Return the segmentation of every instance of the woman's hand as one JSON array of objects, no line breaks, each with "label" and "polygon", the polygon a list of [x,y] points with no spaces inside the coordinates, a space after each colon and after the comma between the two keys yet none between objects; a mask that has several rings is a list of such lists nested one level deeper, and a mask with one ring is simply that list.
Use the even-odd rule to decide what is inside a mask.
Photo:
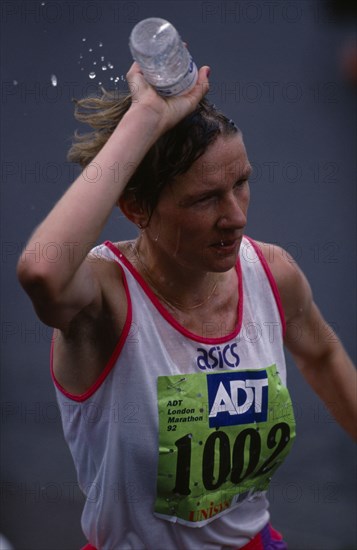
[{"label": "woman's hand", "polygon": [[145,79],[138,63],[134,62],[126,76],[132,96],[132,104],[129,111],[139,111],[143,117],[147,117],[147,123],[153,127],[160,135],[178,123],[182,119],[195,109],[199,102],[208,91],[209,87],[208,79],[210,71],[209,66],[203,66],[198,72],[198,78],[195,86],[187,93],[183,95],[167,98],[159,95],[154,88]]}]

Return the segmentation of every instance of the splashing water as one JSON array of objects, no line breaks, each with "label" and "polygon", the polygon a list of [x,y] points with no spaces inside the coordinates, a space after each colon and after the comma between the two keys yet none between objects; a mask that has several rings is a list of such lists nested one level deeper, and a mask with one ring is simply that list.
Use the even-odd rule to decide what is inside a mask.
[{"label": "splashing water", "polygon": [[[101,41],[91,45],[89,40],[84,36],[81,40],[82,43],[86,43],[86,52],[80,53],[78,63],[81,67],[80,71],[86,70],[89,79],[93,80],[99,77],[99,71],[105,72],[109,70],[112,71],[116,69],[114,65],[111,61],[105,62],[105,54],[97,57],[96,54],[100,53],[95,48],[103,48],[103,42]],[[116,89],[120,81],[125,81],[124,75],[110,76],[108,75],[108,79],[107,84]],[[103,83],[98,81],[100,87]]]},{"label": "splashing water", "polygon": [[52,86],[56,87],[58,82],[56,75],[52,74],[54,75],[51,75],[51,82]]}]

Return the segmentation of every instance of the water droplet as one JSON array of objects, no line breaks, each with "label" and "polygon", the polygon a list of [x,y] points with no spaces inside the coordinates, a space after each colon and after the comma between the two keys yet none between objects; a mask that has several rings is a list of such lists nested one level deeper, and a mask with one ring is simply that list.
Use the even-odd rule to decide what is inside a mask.
[{"label": "water droplet", "polygon": [[83,59],[83,55],[81,53],[79,56],[80,59]]},{"label": "water droplet", "polygon": [[98,85],[102,85],[102,82],[98,82]]},{"label": "water droplet", "polygon": [[114,77],[110,77],[110,80],[113,81],[114,79]]},{"label": "water droplet", "polygon": [[92,79],[94,79],[96,77],[96,73],[94,72],[90,72],[89,74],[89,78]]},{"label": "water droplet", "polygon": [[45,6],[45,2],[43,2],[42,1],[41,6]]},{"label": "water droplet", "polygon": [[108,62],[107,65],[109,69],[113,69],[114,67],[112,63]]},{"label": "water droplet", "polygon": [[52,86],[55,86],[53,87],[57,86],[57,82],[58,83],[56,75],[52,74],[54,75],[51,75],[51,82]]},{"label": "water droplet", "polygon": [[103,65],[102,68],[103,71],[107,70],[107,67]]},{"label": "water droplet", "polygon": [[91,52],[94,50],[91,48],[89,48],[88,51]]},{"label": "water droplet", "polygon": [[85,42],[86,40],[86,38],[82,38],[82,42]]},{"label": "water droplet", "polygon": [[18,81],[17,80],[13,80],[13,85],[16,86],[18,85]]},{"label": "water droplet", "polygon": [[81,71],[84,71],[84,68],[82,66]]},{"label": "water droplet", "polygon": [[103,47],[103,43],[101,41],[99,44],[99,47]]},{"label": "water droplet", "polygon": [[101,59],[101,61],[104,61],[104,56],[102,56]]}]

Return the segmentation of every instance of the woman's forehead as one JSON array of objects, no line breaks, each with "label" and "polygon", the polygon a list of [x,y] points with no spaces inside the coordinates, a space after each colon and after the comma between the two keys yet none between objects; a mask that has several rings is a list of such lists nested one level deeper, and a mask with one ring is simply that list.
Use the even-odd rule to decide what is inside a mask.
[{"label": "woman's forehead", "polygon": [[230,179],[240,179],[245,176],[250,176],[251,168],[241,134],[237,134],[233,136],[223,137],[219,137],[207,150],[192,166],[186,173],[182,175],[182,180],[189,179],[192,175],[197,181],[197,177],[208,183],[210,182],[214,183],[217,178],[221,179],[223,174]]},{"label": "woman's forehead", "polygon": [[165,187],[161,198],[169,196],[179,201],[184,198],[189,199],[190,197],[202,192],[223,189],[225,185],[230,186],[240,180],[249,179],[252,169],[247,156],[242,137],[238,135],[226,137],[218,138],[210,147],[191,167],[187,172],[176,177],[170,184]]}]

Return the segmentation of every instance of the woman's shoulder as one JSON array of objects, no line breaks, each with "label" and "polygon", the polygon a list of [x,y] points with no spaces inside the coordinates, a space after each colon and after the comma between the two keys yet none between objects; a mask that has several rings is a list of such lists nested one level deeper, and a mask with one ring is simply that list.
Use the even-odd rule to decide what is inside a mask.
[{"label": "woman's shoulder", "polygon": [[269,268],[278,288],[286,318],[289,319],[300,306],[311,299],[311,288],[303,272],[289,252],[278,245],[259,241],[255,241],[258,247]]}]

